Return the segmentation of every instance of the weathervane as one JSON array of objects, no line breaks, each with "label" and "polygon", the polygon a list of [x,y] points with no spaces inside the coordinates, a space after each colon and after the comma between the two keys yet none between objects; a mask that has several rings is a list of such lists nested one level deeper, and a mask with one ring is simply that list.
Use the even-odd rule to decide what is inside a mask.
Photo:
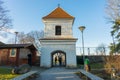
[{"label": "weathervane", "polygon": [[60,4],[58,4],[58,7],[60,7]]}]

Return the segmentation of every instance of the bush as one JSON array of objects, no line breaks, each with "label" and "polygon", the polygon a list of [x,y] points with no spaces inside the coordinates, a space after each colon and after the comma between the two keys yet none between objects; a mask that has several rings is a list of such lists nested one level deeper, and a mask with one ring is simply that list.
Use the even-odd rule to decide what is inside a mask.
[{"label": "bush", "polygon": [[108,56],[104,59],[106,60],[105,63],[104,67],[107,68],[106,71],[107,73],[111,74],[112,70],[112,68],[115,68],[118,73],[120,70],[120,61],[119,63],[120,59],[120,56],[116,55],[111,55],[109,56]]}]

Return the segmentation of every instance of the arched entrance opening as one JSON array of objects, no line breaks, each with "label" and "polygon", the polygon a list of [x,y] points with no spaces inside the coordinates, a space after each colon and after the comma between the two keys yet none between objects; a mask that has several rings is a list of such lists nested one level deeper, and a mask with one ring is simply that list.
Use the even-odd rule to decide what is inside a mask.
[{"label": "arched entrance opening", "polygon": [[58,50],[53,52],[52,52],[51,56],[52,58],[51,63],[52,61],[52,67],[61,67],[66,66],[66,53],[62,51]]}]

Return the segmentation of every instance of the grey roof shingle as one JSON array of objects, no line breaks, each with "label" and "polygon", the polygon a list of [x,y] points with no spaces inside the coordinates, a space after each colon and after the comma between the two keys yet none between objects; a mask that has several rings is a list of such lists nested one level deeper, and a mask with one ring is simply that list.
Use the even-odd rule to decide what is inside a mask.
[{"label": "grey roof shingle", "polygon": [[5,45],[0,45],[0,49],[13,48],[27,48],[36,49],[34,45],[32,44],[3,44]]}]

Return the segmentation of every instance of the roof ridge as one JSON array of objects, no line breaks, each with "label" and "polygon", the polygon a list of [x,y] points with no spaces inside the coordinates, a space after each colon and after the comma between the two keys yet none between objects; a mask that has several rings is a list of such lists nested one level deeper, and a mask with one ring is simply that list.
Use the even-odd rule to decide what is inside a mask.
[{"label": "roof ridge", "polygon": [[50,13],[46,16],[43,17],[43,19],[52,18],[70,18],[74,19],[74,17],[69,14],[59,6],[60,7],[55,8],[52,12],[51,10],[51,13]]}]

